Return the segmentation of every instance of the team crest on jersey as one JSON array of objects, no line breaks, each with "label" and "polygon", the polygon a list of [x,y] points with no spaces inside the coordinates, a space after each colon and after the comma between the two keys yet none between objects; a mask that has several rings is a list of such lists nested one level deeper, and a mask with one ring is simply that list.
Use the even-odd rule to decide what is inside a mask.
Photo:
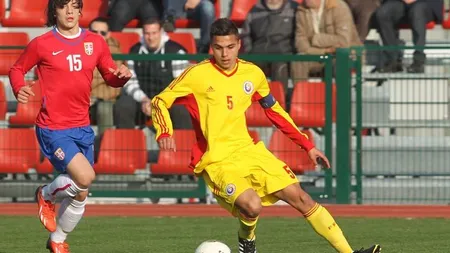
[{"label": "team crest on jersey", "polygon": [[248,81],[247,81],[245,82],[244,83],[243,88],[245,93],[249,95],[250,94],[253,92],[254,88],[254,86],[252,82]]},{"label": "team crest on jersey", "polygon": [[84,45],[85,53],[88,55],[92,55],[93,53],[93,42],[85,42]]},{"label": "team crest on jersey", "polygon": [[64,160],[65,156],[65,154],[61,148],[58,148],[54,153],[56,157],[60,160]]},{"label": "team crest on jersey", "polygon": [[230,185],[229,183],[226,187],[226,193],[229,197],[230,196],[234,194],[236,190],[236,186],[235,185],[230,183]]}]

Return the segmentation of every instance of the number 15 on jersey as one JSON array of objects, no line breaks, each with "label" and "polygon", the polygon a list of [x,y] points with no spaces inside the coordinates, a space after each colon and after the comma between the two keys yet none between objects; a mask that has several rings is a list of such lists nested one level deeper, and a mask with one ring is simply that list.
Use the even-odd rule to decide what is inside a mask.
[{"label": "number 15 on jersey", "polygon": [[66,58],[69,64],[69,69],[71,72],[75,71],[79,71],[83,68],[82,67],[81,55],[77,54],[72,54],[74,55],[68,55],[67,58]]}]

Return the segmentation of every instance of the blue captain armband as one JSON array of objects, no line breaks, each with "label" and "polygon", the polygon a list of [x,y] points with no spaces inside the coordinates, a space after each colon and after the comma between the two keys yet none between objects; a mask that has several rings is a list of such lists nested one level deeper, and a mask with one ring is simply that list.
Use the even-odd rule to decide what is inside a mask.
[{"label": "blue captain armband", "polygon": [[270,108],[276,103],[276,99],[274,98],[272,94],[270,94],[266,96],[259,100],[260,105],[265,109]]}]

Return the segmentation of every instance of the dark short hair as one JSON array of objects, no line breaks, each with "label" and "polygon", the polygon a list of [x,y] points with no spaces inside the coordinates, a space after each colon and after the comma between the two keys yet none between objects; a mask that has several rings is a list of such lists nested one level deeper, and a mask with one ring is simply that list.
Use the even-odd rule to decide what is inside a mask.
[{"label": "dark short hair", "polygon": [[95,22],[106,23],[108,25],[108,29],[109,31],[108,18],[104,17],[98,17],[94,19],[89,23],[89,28],[91,28],[91,25]]},{"label": "dark short hair", "polygon": [[237,27],[230,19],[226,18],[220,18],[213,22],[211,26],[210,33],[210,39],[212,40],[214,36],[219,36],[236,35],[239,39],[239,32]]},{"label": "dark short hair", "polygon": [[146,20],[142,23],[142,28],[146,25],[158,24],[161,28],[162,26],[162,21],[160,19],[156,18],[150,18]]},{"label": "dark short hair", "polygon": [[[64,6],[65,5],[71,1],[72,0],[49,0],[48,2],[47,11],[46,9],[47,19],[46,26],[48,27],[52,27],[56,25],[56,9],[59,8],[63,8]],[[80,10],[80,13],[83,7],[83,0],[77,0],[76,3]]]}]

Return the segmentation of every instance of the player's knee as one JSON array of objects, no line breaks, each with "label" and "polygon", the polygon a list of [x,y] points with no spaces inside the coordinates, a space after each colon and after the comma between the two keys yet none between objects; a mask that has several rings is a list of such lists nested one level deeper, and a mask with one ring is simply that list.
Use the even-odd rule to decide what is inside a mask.
[{"label": "player's knee", "polygon": [[257,218],[259,215],[262,209],[262,206],[261,199],[257,196],[250,198],[247,202],[242,208],[241,212],[248,218]]},{"label": "player's knee", "polygon": [[77,177],[76,181],[75,182],[79,188],[86,189],[88,189],[94,180],[95,178],[95,172],[92,170],[88,170],[81,175],[82,176]]}]

